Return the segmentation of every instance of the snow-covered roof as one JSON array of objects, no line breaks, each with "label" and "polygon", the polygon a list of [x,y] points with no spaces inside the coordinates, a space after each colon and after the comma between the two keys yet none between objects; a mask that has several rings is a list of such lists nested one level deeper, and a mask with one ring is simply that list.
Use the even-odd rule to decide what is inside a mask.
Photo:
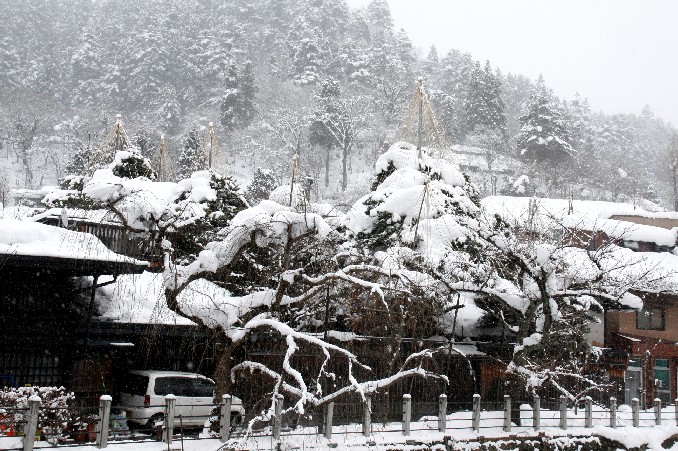
[{"label": "snow-covered roof", "polygon": [[609,218],[614,215],[652,215],[656,213],[628,203],[619,203],[603,201],[577,200],[572,200],[572,209],[570,213],[570,199],[557,199],[503,196],[489,196],[480,201],[484,209],[490,215],[497,214],[512,225],[525,227],[530,220],[534,221],[536,226],[551,228],[560,224],[565,216],[571,215],[590,218]]},{"label": "snow-covered roof", "polygon": [[97,289],[96,296],[97,310],[102,318],[116,322],[146,324],[189,325],[194,324],[189,320],[176,314],[167,307],[163,286],[163,274],[145,272],[141,274],[122,275],[113,283]]},{"label": "snow-covered roof", "polygon": [[61,219],[66,218],[70,221],[79,221],[91,223],[101,224],[122,225],[122,223],[113,211],[102,209],[89,210],[74,208],[51,208],[30,218],[31,220],[38,221],[48,218],[56,218]]},{"label": "snow-covered roof", "polygon": [[668,229],[649,225],[637,224],[629,222],[612,219],[593,218],[570,215],[563,218],[563,225],[568,228],[590,231],[602,232],[610,237],[627,241],[654,243],[660,246],[671,247],[676,246],[678,228]]},{"label": "snow-covered roof", "polygon": [[147,267],[148,263],[117,254],[110,250],[97,238],[93,234],[79,232],[30,221],[23,221],[10,218],[0,219],[0,254],[15,256],[51,257],[62,259],[71,259],[129,264]]},{"label": "snow-covered roof", "polygon": [[[487,150],[476,147],[460,145],[454,145],[452,148],[453,161],[458,164],[463,168],[468,168],[472,170],[485,172],[489,171],[487,159]],[[493,172],[507,173],[512,172],[523,164],[510,157],[503,155],[493,155],[492,168]]]},{"label": "snow-covered roof", "polygon": [[523,227],[538,231],[546,231],[564,227],[589,231],[600,231],[613,238],[629,241],[655,243],[660,246],[675,247],[678,228],[669,229],[609,218],[613,216],[671,219],[678,218],[678,212],[652,212],[631,204],[599,201],[557,199],[501,196],[488,196],[481,201],[486,216],[490,217],[497,214],[513,226]]}]

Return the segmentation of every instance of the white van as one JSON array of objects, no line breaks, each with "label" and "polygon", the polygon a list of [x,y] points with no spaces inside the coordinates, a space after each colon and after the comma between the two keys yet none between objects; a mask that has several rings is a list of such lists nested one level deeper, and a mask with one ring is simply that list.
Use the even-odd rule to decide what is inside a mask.
[{"label": "white van", "polygon": [[[120,407],[127,411],[128,422],[135,423],[152,427],[158,421],[162,421],[164,414],[164,396],[171,394],[176,395],[175,410],[175,426],[202,427],[211,414],[215,385],[214,381],[204,376],[194,373],[170,371],[150,371],[131,371],[125,375],[120,392]],[[233,396],[232,402],[231,425],[238,425],[244,417],[245,413],[241,400]]]}]

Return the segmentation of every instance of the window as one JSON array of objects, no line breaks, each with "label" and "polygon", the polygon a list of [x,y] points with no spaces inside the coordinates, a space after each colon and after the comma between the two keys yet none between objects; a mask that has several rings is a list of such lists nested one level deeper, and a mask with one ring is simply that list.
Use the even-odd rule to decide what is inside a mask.
[{"label": "window", "polygon": [[640,330],[658,330],[662,331],[665,330],[665,317],[664,310],[660,308],[647,308],[637,312],[636,328]]},{"label": "window", "polygon": [[123,384],[123,392],[138,396],[145,396],[147,391],[148,383],[148,378],[149,377],[131,373],[126,375]]},{"label": "window", "polygon": [[179,377],[160,377],[155,379],[155,387],[154,391],[156,395],[163,396],[170,394],[177,396],[191,396],[192,388],[191,378]]},{"label": "window", "polygon": [[194,379],[193,392],[193,396],[198,397],[213,397],[215,389],[215,384],[210,381],[206,379],[197,378]]},{"label": "window", "polygon": [[54,355],[35,352],[20,352],[11,354],[0,353],[0,387],[7,385],[10,386],[57,386],[62,384],[60,362],[59,357]]}]

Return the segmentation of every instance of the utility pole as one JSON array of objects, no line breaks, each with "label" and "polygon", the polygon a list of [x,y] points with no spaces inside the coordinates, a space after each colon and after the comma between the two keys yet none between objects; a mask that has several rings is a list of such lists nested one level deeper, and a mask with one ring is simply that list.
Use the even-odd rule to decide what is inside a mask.
[{"label": "utility pole", "polygon": [[209,122],[208,127],[208,133],[210,144],[210,146],[208,156],[208,169],[212,170],[213,150],[215,134],[213,124],[213,122]]},{"label": "utility pole", "polygon": [[292,167],[291,184],[289,200],[289,206],[292,207],[293,198],[294,186],[295,179],[296,175],[298,160],[298,156],[299,155],[295,154],[292,161]]},{"label": "utility pole", "polygon": [[419,112],[418,129],[418,158],[421,159],[422,157],[422,142],[423,120],[423,101],[424,97],[423,82],[423,78],[420,77],[418,80]]}]

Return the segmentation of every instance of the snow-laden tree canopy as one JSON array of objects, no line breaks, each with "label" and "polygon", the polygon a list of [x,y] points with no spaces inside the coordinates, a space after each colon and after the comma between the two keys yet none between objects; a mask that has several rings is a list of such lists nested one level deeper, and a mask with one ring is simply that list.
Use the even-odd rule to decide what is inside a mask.
[{"label": "snow-laden tree canopy", "polygon": [[[485,214],[474,187],[455,164],[424,154],[419,158],[415,145],[397,142],[377,160],[372,187],[339,221],[329,221],[310,207],[306,213],[268,199],[253,207],[233,207],[228,214],[208,207],[217,197],[212,173],[194,173],[191,178],[172,184],[116,177],[110,169],[97,171],[81,193],[113,209],[131,229],[139,233],[167,230],[179,223],[224,214],[226,226],[216,224],[191,259],[172,260],[172,234],[164,236],[166,253],[163,283],[166,305],[177,314],[214,331],[222,345],[216,380],[226,380],[231,369],[230,350],[255,330],[266,329],[280,335],[289,346],[280,374],[255,362],[241,362],[233,371],[259,369],[273,378],[276,393],[283,390],[299,399],[296,409],[303,411],[305,403],[322,404],[336,395],[320,392],[320,381],[330,374],[303,375],[289,363],[300,344],[319,347],[327,358],[345,359],[351,383],[337,392],[375,390],[382,385],[356,381],[351,369],[359,365],[355,356],[308,333],[331,317],[326,327],[391,338],[395,346],[384,351],[384,358],[392,360],[395,376],[382,383],[393,383],[402,377],[427,374],[420,362],[431,353],[424,352],[396,364],[399,339],[459,335],[460,326],[475,336],[508,335],[515,343],[512,369],[531,386],[550,382],[575,398],[567,387],[567,380],[592,382],[581,375],[582,362],[591,352],[583,337],[591,313],[607,305],[624,305],[638,309],[641,303],[632,290],[651,290],[669,275],[636,255],[631,262],[624,251],[611,244],[593,252],[510,227],[499,215]],[[632,265],[645,268],[641,273],[627,269]],[[321,311],[327,312],[324,320],[318,316]]]}]

